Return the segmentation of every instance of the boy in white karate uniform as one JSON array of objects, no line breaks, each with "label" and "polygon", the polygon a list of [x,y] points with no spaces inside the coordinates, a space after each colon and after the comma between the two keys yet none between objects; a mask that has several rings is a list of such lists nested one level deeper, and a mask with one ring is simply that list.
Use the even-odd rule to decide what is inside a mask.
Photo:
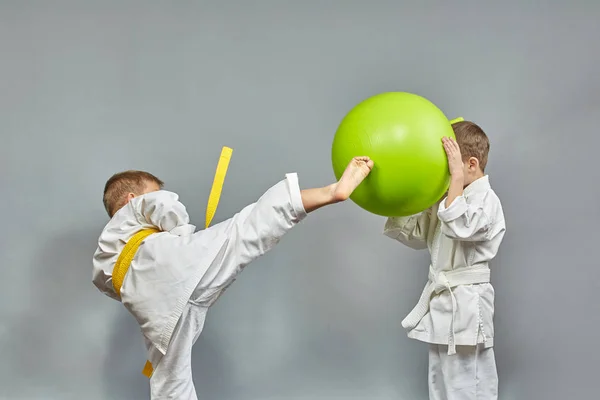
[{"label": "boy in white karate uniform", "polygon": [[374,162],[367,157],[357,157],[351,161],[340,180],[336,183],[323,188],[300,190],[296,174],[288,174],[285,179],[272,187],[255,203],[246,207],[232,218],[206,229],[196,232],[183,205],[175,193],[162,190],[163,182],[147,172],[129,171],[114,175],[105,185],[104,200],[105,208],[111,218],[101,234],[93,260],[93,282],[97,288],[108,296],[123,303],[139,324],[147,347],[148,361],[143,373],[150,378],[151,399],[197,400],[192,377],[191,364],[192,347],[201,333],[208,309],[232,282],[246,265],[273,248],[283,236],[309,213],[321,207],[346,200],[371,171]]},{"label": "boy in white karate uniform", "polygon": [[451,183],[446,197],[432,208],[413,216],[387,219],[383,234],[415,249],[429,249],[431,256],[429,279],[417,305],[402,322],[410,337],[430,344],[429,357],[429,396],[431,400],[497,400],[498,382],[493,346],[494,290],[490,282],[489,263],[497,253],[505,232],[505,222],[501,203],[495,192],[491,189],[488,176],[484,174],[489,152],[489,141],[482,129],[472,122],[464,121],[453,124],[456,140],[444,137],[443,145],[447,154]]}]

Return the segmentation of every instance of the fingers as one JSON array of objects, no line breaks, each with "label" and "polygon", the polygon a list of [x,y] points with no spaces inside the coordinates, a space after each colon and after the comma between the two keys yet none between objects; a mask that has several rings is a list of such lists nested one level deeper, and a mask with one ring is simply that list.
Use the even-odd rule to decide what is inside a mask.
[{"label": "fingers", "polygon": [[460,151],[460,148],[457,142],[452,138],[449,139],[449,140],[451,144],[456,151]]},{"label": "fingers", "polygon": [[448,154],[452,153],[452,154],[461,152],[460,151],[460,149],[456,141],[452,138],[447,137],[443,137],[442,140],[444,148]]},{"label": "fingers", "polygon": [[449,157],[453,155],[455,152],[455,150],[449,138],[444,137],[442,140],[444,149]]},{"label": "fingers", "polygon": [[456,140],[450,137],[442,137],[442,141],[445,142],[456,144],[457,144]]},{"label": "fingers", "polygon": [[452,145],[455,153],[460,155],[460,148],[458,144],[455,140],[451,140]]}]

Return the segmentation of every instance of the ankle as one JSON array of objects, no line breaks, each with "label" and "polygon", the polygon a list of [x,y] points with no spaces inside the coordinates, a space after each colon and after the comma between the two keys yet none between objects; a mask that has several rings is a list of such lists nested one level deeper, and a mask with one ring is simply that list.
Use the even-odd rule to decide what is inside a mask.
[{"label": "ankle", "polygon": [[332,184],[327,187],[329,194],[330,200],[332,204],[336,203],[343,202],[348,199],[348,196],[343,193],[342,191],[338,190],[339,184],[339,182],[335,182],[337,183]]}]

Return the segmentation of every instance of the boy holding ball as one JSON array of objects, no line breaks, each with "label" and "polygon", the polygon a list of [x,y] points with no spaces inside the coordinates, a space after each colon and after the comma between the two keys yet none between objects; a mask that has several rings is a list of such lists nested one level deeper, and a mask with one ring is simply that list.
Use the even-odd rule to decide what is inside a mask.
[{"label": "boy holding ball", "polygon": [[496,255],[505,233],[505,221],[500,200],[492,189],[485,171],[490,146],[488,138],[481,128],[473,122],[461,121],[452,125],[457,140],[443,138],[443,145],[447,155],[451,181],[447,196],[432,208],[413,216],[388,218],[384,230],[385,235],[415,249],[428,249],[431,255],[428,281],[417,305],[402,322],[410,337],[430,344],[429,355],[429,396],[431,400],[497,400],[498,379],[493,347],[494,290],[490,282],[489,263]]}]

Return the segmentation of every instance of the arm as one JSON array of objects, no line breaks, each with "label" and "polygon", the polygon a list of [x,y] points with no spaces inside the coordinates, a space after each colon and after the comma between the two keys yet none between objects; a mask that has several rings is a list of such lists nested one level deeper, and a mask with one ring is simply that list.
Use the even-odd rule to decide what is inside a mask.
[{"label": "arm", "polygon": [[[442,201],[438,210],[438,218],[441,222],[441,230],[443,234],[452,239],[466,241],[479,241],[488,240],[492,221],[490,217],[494,215],[493,202],[488,193],[471,197],[468,203],[464,195],[464,165],[459,146],[453,139],[443,138],[443,144],[448,160],[449,171],[451,175],[450,185],[446,199]],[[476,161],[475,167],[478,167],[478,160],[472,159]]]},{"label": "arm", "polygon": [[464,177],[463,173],[455,172],[451,177],[450,185],[448,190],[448,194],[446,198],[443,202],[444,208],[448,208],[454,201],[458,197],[463,195],[464,181]]},{"label": "arm", "polygon": [[416,215],[405,217],[392,217],[387,219],[384,229],[384,235],[388,237],[396,240],[407,246],[417,250],[419,250],[427,248],[427,238],[431,217],[432,210],[430,209]]},{"label": "arm", "polygon": [[441,230],[443,234],[452,239],[463,241],[484,241],[489,240],[493,221],[493,207],[488,198],[489,192],[482,197],[476,196],[471,202],[467,202],[467,200],[462,194],[454,199],[446,208],[450,195],[441,203],[438,212],[438,217],[441,222]]}]

